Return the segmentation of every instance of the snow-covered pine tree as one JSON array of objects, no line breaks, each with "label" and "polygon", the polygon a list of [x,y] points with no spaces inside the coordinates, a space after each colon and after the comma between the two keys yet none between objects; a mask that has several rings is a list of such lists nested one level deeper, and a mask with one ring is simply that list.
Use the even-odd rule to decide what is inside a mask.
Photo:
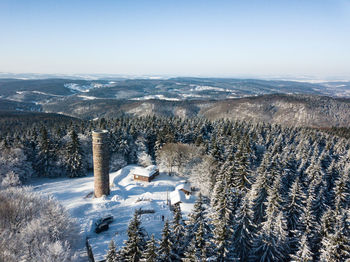
[{"label": "snow-covered pine tree", "polygon": [[68,176],[71,177],[77,177],[84,176],[85,174],[86,169],[86,165],[84,162],[84,155],[80,142],[79,138],[75,130],[73,129],[70,133],[70,140],[67,144],[66,146],[65,159],[65,163],[67,171]]},{"label": "snow-covered pine tree", "polygon": [[306,200],[306,204],[303,209],[303,212],[301,216],[301,222],[300,226],[298,230],[300,232],[297,234],[301,235],[305,234],[307,238],[307,242],[310,249],[313,255],[313,258],[316,259],[318,255],[318,252],[321,239],[320,226],[316,221],[316,219],[312,211],[312,206],[314,198],[313,194],[309,194]]},{"label": "snow-covered pine tree", "polygon": [[277,173],[272,187],[268,192],[267,202],[266,205],[266,214],[262,223],[262,227],[259,231],[256,240],[254,241],[251,258],[260,261],[284,261],[288,259],[289,249],[289,241],[287,227],[287,222],[281,210],[281,206],[282,200],[279,191],[281,185],[280,181],[281,181],[280,175]]},{"label": "snow-covered pine tree", "polygon": [[323,238],[326,237],[331,234],[334,233],[335,224],[336,222],[335,220],[337,216],[336,215],[335,211],[330,208],[328,208],[324,213],[321,219],[320,228],[321,228],[320,233]]},{"label": "snow-covered pine tree", "polygon": [[304,233],[304,235],[302,235],[296,254],[291,255],[291,262],[312,262],[313,260],[312,253],[308,245],[307,237]]},{"label": "snow-covered pine tree", "polygon": [[[209,240],[211,238],[210,234],[211,230],[206,217],[207,213],[203,201],[202,196],[200,193],[196,201],[193,209],[189,216],[189,220],[186,227],[187,228],[186,237],[186,243],[191,243],[192,241],[194,245],[193,249],[195,253],[194,256],[198,259],[202,259],[203,262],[208,255],[210,247]],[[188,248],[186,252],[189,252]]]},{"label": "snow-covered pine tree", "polygon": [[159,243],[158,258],[159,262],[169,262],[173,261],[174,254],[172,252],[173,247],[173,243],[171,241],[171,233],[169,224],[168,220],[166,220],[162,231],[162,238],[160,242]]},{"label": "snow-covered pine tree", "polygon": [[184,262],[197,262],[206,261],[204,260],[199,260],[197,257],[195,243],[195,239],[193,238],[186,249],[184,256],[181,260]]},{"label": "snow-covered pine tree", "polygon": [[124,241],[125,246],[121,249],[121,258],[126,261],[135,262],[141,261],[140,260],[146,244],[145,237],[144,229],[141,226],[141,222],[139,216],[139,214],[135,211],[134,215],[132,219],[129,224],[127,232],[128,238],[128,239]]},{"label": "snow-covered pine tree", "polygon": [[57,151],[57,149],[54,143],[50,138],[47,129],[43,126],[40,131],[40,133],[38,145],[38,154],[34,164],[33,167],[36,172],[39,176],[52,176],[54,172],[55,162],[57,158],[56,149]]},{"label": "snow-covered pine tree", "polygon": [[145,249],[142,255],[142,257],[141,261],[144,262],[157,262],[157,249],[156,242],[154,238],[154,237],[153,233],[149,241],[147,241]]},{"label": "snow-covered pine tree", "polygon": [[109,244],[107,253],[106,258],[106,262],[117,262],[117,252],[115,243],[113,239],[112,239]]},{"label": "snow-covered pine tree", "polygon": [[295,147],[292,143],[292,145],[288,145],[284,150],[282,155],[281,156],[281,164],[283,168],[282,175],[282,179],[281,183],[282,183],[281,191],[281,195],[285,198],[288,194],[292,185],[296,178],[297,170],[297,166],[295,152]]},{"label": "snow-covered pine tree", "polygon": [[301,216],[303,212],[303,208],[305,205],[306,197],[301,187],[301,184],[298,176],[292,185],[288,194],[286,198],[283,203],[283,209],[287,222],[288,235],[290,240],[290,247],[292,253],[296,252],[298,248],[298,242],[300,241],[299,236],[300,232],[296,232],[301,226]]},{"label": "snow-covered pine tree", "polygon": [[339,176],[335,183],[334,193],[335,199],[335,203],[336,212],[340,212],[340,209],[346,209],[349,207],[350,197],[350,191],[349,184],[350,182],[347,180],[350,180],[346,172],[342,171]]},{"label": "snow-covered pine tree", "polygon": [[333,208],[334,208],[335,204],[334,202],[335,197],[334,195],[334,191],[336,180],[339,176],[339,168],[338,168],[335,160],[333,159],[329,166],[328,167],[325,173],[325,177],[326,189],[326,200],[327,205]]},{"label": "snow-covered pine tree", "polygon": [[244,195],[249,191],[251,187],[252,181],[250,166],[249,148],[246,148],[249,144],[247,140],[242,140],[235,154],[234,159],[235,173],[233,176],[233,184],[236,189],[237,190],[241,191]]},{"label": "snow-covered pine tree", "polygon": [[241,262],[242,261],[247,261],[249,257],[255,236],[256,227],[253,221],[253,214],[251,209],[249,205],[249,196],[246,195],[243,199],[240,207],[236,212],[234,219],[233,234],[233,244],[235,257],[239,258]]},{"label": "snow-covered pine tree", "polygon": [[306,197],[301,187],[301,185],[299,179],[300,178],[296,178],[290,189],[289,193],[285,201],[284,202],[284,211],[286,215],[288,231],[291,232],[295,230],[296,230],[300,223],[300,217],[302,213],[302,209],[305,205]]},{"label": "snow-covered pine tree", "polygon": [[289,258],[289,250],[287,232],[287,224],[282,212],[276,213],[271,214],[267,212],[267,221],[263,222],[263,226],[258,233],[256,240],[254,241],[252,251],[250,257],[252,261],[268,262],[279,261],[287,261]]},{"label": "snow-covered pine tree", "polygon": [[185,227],[184,222],[182,216],[180,205],[175,205],[174,208],[173,215],[173,219],[171,227],[172,234],[171,235],[173,246],[173,254],[178,258],[182,257],[184,252],[185,246]]},{"label": "snow-covered pine tree", "polygon": [[213,218],[212,222],[214,227],[213,232],[213,245],[215,248],[215,260],[219,262],[230,261],[234,261],[232,246],[232,234],[233,230],[232,228],[233,224],[234,206],[235,201],[233,192],[228,186],[225,178],[223,181],[223,194],[216,196],[218,198],[216,206],[211,206],[214,210]]},{"label": "snow-covered pine tree", "polygon": [[329,234],[324,236],[322,239],[320,251],[320,261],[324,262],[328,262],[349,261],[350,259],[350,238],[349,221],[348,210],[342,210],[336,218],[336,222],[334,230],[334,233]]},{"label": "snow-covered pine tree", "polygon": [[263,173],[258,173],[257,179],[255,183],[254,183],[252,187],[251,198],[252,204],[251,202],[252,209],[254,216],[254,221],[256,225],[258,225],[263,222],[266,215],[266,201],[271,185],[271,180],[270,175],[266,169]]},{"label": "snow-covered pine tree", "polygon": [[[318,193],[314,199],[312,209],[315,216],[317,222],[320,223],[322,216],[325,211],[328,207],[326,203],[326,197],[325,186],[320,186]],[[323,184],[321,181],[319,184]],[[317,188],[317,185],[316,186]]]}]

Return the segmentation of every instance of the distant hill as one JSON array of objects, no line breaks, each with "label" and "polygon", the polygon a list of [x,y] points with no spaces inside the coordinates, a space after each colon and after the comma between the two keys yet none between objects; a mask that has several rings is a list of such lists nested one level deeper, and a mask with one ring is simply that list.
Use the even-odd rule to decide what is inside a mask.
[{"label": "distant hill", "polygon": [[345,81],[333,82],[311,83],[291,81],[272,81],[252,79],[198,78],[174,78],[170,79],[126,79],[93,80],[49,79],[34,80],[0,79],[0,110],[25,111],[37,111],[57,113],[85,119],[91,119],[105,117],[116,117],[124,114],[138,116],[144,116],[148,115],[190,117],[197,116],[213,119],[222,118],[255,121],[262,121],[287,125],[326,127],[348,127],[350,123],[349,99],[350,95],[350,82]]},{"label": "distant hill", "polygon": [[339,127],[348,127],[350,124],[350,99],[336,99],[322,96],[300,95],[265,95],[256,97],[220,101],[215,103],[209,107],[201,110],[199,114],[209,119],[215,119],[222,118],[255,121],[262,121],[270,123],[275,123],[284,125],[297,126],[322,127],[328,127],[332,126]]},{"label": "distant hill", "polygon": [[338,99],[321,96],[273,94],[254,97],[222,100],[218,101],[212,100],[171,101],[157,100],[136,101],[107,99],[83,101],[75,100],[66,100],[59,102],[43,105],[43,110],[50,112],[58,112],[81,118],[90,119],[100,117],[113,117],[125,114],[136,116],[145,116],[150,115],[187,117],[198,116],[207,118],[213,120],[223,118],[234,120],[260,121],[285,125],[317,127],[346,127],[350,125],[350,99]]},{"label": "distant hill", "polygon": [[17,129],[21,128],[26,127],[26,128],[39,122],[43,125],[64,124],[69,124],[72,122],[80,122],[81,120],[69,116],[52,113],[33,112],[11,111],[4,111],[0,110],[0,137],[7,132],[13,133]]},{"label": "distant hill", "polygon": [[0,97],[0,112],[1,110],[6,111],[39,111],[41,110],[41,106],[34,103],[26,102],[21,102],[4,99],[1,99]]},{"label": "distant hill", "polygon": [[323,95],[335,97],[350,97],[350,82],[346,81],[334,82],[311,83],[292,81],[248,79],[212,78],[173,78],[169,79],[127,79],[105,80],[87,80],[65,79],[33,79],[29,80],[11,79],[0,79],[0,98],[21,102],[34,102],[40,104],[44,104],[52,101],[74,96],[81,100],[107,99],[128,100],[142,100],[155,99],[173,101],[196,100],[218,100],[268,94],[284,93],[287,94],[304,94]]}]

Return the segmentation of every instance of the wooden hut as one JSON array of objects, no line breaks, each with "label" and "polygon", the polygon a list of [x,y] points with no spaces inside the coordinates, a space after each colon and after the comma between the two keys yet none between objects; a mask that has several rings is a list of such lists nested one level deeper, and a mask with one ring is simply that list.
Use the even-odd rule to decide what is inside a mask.
[{"label": "wooden hut", "polygon": [[158,166],[152,165],[145,168],[141,167],[137,167],[132,170],[133,178],[135,181],[139,181],[150,182],[159,174],[159,171],[157,167]]}]

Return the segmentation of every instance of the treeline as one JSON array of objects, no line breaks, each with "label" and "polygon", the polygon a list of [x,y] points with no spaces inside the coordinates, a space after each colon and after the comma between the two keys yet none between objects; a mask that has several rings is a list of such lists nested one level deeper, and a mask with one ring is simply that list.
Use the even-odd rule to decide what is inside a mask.
[{"label": "treeline", "polygon": [[[191,232],[191,219],[183,224],[185,237],[178,238],[177,230],[166,229],[170,226],[165,223],[161,240],[150,242],[146,246],[133,243],[139,254],[133,253],[126,256],[125,249],[129,246],[130,236],[116,254],[118,261],[128,261],[128,257],[135,255],[137,259],[132,261],[289,261],[347,261],[350,257],[350,214],[349,210],[350,198],[350,146],[348,140],[308,129],[300,128],[287,128],[275,125],[255,124],[224,121],[216,121],[203,125],[190,143],[200,146],[204,146],[205,150],[215,161],[216,168],[209,174],[212,194],[203,201],[207,204],[203,209],[204,215],[199,216],[200,226]],[[175,125],[172,130],[180,130],[169,133],[168,139],[183,142],[184,137],[191,137],[195,129],[194,125],[187,130],[192,130],[184,136],[182,125]],[[153,248],[157,254],[151,258],[144,257],[150,253]],[[168,233],[172,236],[166,241]],[[181,238],[181,243],[174,241]],[[163,256],[165,249],[168,254]],[[170,125],[175,123],[168,120]],[[160,146],[161,150],[166,146]]]},{"label": "treeline", "polygon": [[[202,226],[197,228],[206,228],[205,247],[188,238],[181,238],[182,243],[173,243],[174,248],[186,247],[179,252],[172,251],[176,257],[154,261],[178,261],[183,258],[189,261],[229,261],[233,260],[250,261],[345,261],[350,258],[350,223],[349,219],[350,187],[349,169],[350,157],[350,145],[348,140],[318,131],[304,128],[285,127],[261,123],[235,122],[222,120],[213,122],[197,118],[188,119],[147,117],[143,118],[122,117],[117,119],[82,122],[78,124],[43,126],[19,130],[2,137],[1,146],[13,150],[20,150],[36,174],[43,176],[52,175],[51,170],[64,170],[64,174],[83,175],[84,171],[75,173],[66,167],[76,166],[68,163],[65,154],[69,148],[78,154],[88,167],[91,156],[91,130],[96,129],[110,129],[111,167],[117,168],[128,163],[135,163],[149,159],[163,165],[169,171],[200,180],[197,186],[204,191],[205,214],[200,219]],[[189,158],[182,154],[192,155],[195,159],[200,154],[200,162],[183,161]],[[132,244],[134,248],[144,254],[146,247]],[[190,233],[194,236],[204,234],[196,229]],[[172,147],[175,153],[172,159],[163,151],[173,152]],[[77,143],[73,143],[75,134]],[[42,161],[37,168],[37,161]],[[205,166],[212,167],[205,171]]]}]

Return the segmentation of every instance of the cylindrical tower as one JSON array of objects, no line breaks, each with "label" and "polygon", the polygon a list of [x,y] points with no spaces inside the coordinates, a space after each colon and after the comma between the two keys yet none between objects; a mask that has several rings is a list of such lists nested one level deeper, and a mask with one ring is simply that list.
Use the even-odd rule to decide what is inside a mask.
[{"label": "cylindrical tower", "polygon": [[92,131],[93,155],[94,177],[94,193],[95,197],[100,197],[104,195],[109,195],[110,191],[109,184],[109,153],[108,132],[106,129],[101,131]]}]

